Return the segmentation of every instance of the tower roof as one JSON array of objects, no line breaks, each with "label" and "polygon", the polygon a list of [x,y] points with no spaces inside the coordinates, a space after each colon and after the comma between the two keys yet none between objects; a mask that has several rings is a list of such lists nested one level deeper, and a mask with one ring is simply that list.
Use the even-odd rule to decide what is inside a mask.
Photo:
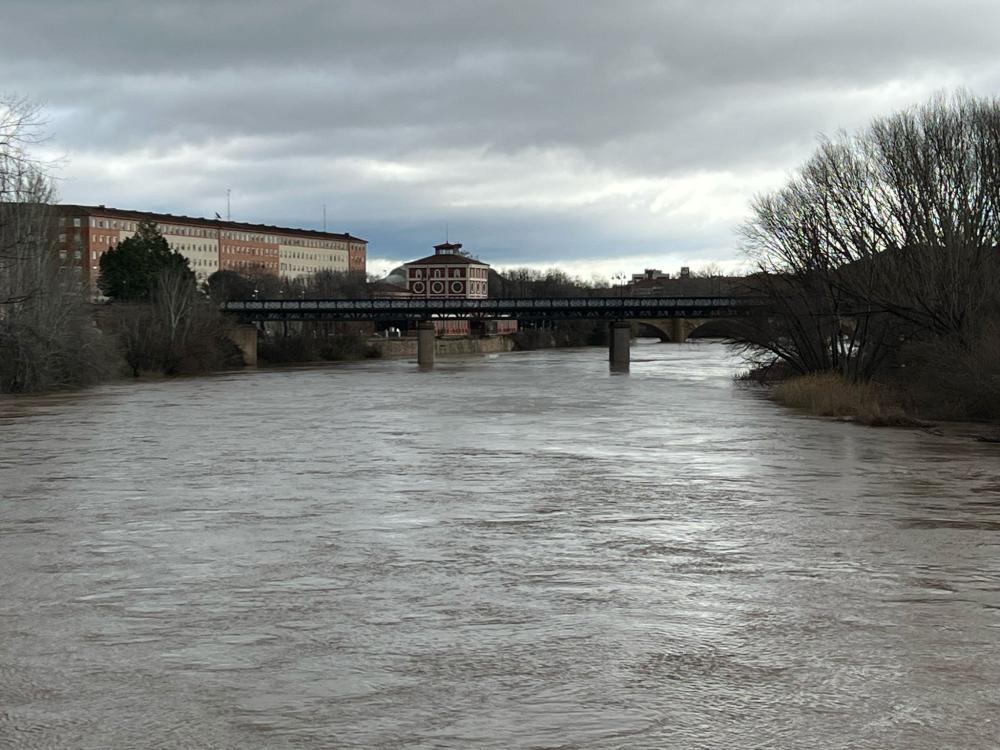
[{"label": "tower roof", "polygon": [[489,264],[467,256],[449,253],[438,253],[416,260],[408,262],[404,265],[408,266],[417,265],[476,265],[489,267]]}]

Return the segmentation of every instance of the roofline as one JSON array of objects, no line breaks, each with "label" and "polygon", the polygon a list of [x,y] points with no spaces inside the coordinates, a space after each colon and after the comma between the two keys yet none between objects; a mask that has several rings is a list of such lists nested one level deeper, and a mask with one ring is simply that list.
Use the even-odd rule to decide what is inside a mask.
[{"label": "roofline", "polygon": [[479,260],[456,254],[443,254],[439,253],[415,260],[404,263],[404,267],[414,265],[431,265],[435,264],[446,265],[468,265],[472,264],[479,265],[489,268],[489,264]]},{"label": "roofline", "polygon": [[54,204],[55,209],[90,214],[97,214],[130,219],[148,219],[156,221],[169,221],[175,223],[243,231],[292,234],[320,238],[347,240],[368,244],[367,240],[345,233],[333,233],[297,228],[239,222],[228,220],[204,218],[119,208],[78,204]]}]

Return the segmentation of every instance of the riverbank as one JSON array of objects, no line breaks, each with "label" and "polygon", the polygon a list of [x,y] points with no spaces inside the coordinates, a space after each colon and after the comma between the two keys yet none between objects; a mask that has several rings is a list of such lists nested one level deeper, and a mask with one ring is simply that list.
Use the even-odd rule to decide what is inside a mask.
[{"label": "riverbank", "polygon": [[[516,348],[513,337],[504,333],[490,336],[476,337],[440,337],[435,339],[435,355],[485,354],[509,352]],[[377,351],[379,357],[396,358],[417,356],[417,341],[416,337],[384,338],[372,337],[367,340],[368,346]]]},{"label": "riverbank", "polygon": [[835,374],[828,373],[788,377],[770,384],[769,398],[781,405],[813,415],[875,427],[898,427],[917,428],[935,435],[973,439],[982,442],[1000,443],[1000,423],[993,421],[976,422],[965,420],[934,419],[922,412],[897,388],[878,383],[856,383]]},{"label": "riverbank", "polygon": [[771,388],[771,398],[782,405],[804,411],[817,416],[836,418],[845,421],[854,421],[871,426],[921,426],[921,422],[908,414],[895,391],[873,382],[857,383],[832,373],[825,373],[792,377],[775,383]]}]

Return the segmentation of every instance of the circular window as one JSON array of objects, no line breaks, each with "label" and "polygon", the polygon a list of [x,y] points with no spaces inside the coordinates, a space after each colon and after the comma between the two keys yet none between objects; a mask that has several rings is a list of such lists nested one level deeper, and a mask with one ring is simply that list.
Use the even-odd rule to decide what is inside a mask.
[{"label": "circular window", "polygon": [[452,283],[452,292],[458,294],[462,293],[463,289],[463,284],[457,281]]},{"label": "circular window", "polygon": [[431,283],[431,292],[435,294],[439,294],[443,293],[445,288],[443,282],[439,281],[435,281]]},{"label": "circular window", "polygon": [[413,292],[418,293],[423,293],[425,288],[425,284],[421,281],[417,281],[412,284],[412,288]]}]

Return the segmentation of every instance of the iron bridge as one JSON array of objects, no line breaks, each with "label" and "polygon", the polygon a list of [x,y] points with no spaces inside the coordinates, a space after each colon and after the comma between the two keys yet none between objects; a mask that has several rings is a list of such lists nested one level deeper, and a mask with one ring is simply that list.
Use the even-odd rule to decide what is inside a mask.
[{"label": "iron bridge", "polygon": [[665,318],[703,318],[743,316],[760,307],[762,300],[746,297],[647,297],[614,296],[606,297],[455,299],[400,298],[364,299],[269,299],[227,302],[222,305],[223,311],[237,316],[245,322],[278,321],[366,321],[443,318],[513,318],[523,320],[585,319],[606,320]]}]

